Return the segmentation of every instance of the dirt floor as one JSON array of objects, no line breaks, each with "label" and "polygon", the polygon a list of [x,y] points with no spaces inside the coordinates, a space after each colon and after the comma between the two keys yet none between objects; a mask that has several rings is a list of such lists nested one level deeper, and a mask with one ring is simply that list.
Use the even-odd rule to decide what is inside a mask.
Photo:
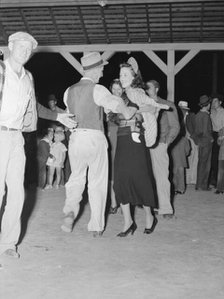
[{"label": "dirt floor", "polygon": [[62,210],[65,193],[64,187],[58,190],[38,191],[28,190],[23,216],[23,232],[22,239],[19,249],[21,256],[20,260],[5,258],[0,258],[0,299],[49,299],[53,298],[58,299],[96,299],[125,298],[136,299],[164,299],[168,298],[177,299],[224,299],[224,195],[215,195],[214,190],[209,192],[195,191],[193,186],[188,186],[187,193],[175,197],[176,218],[172,220],[168,220],[158,217],[159,222],[154,233],[150,235],[143,234],[144,226],[144,211],[140,208],[136,208],[136,220],[138,228],[134,235],[126,238],[119,238],[115,236],[122,229],[122,215],[120,211],[116,214],[108,217],[106,230],[101,238],[93,238],[91,233],[86,230],[90,212],[88,203],[84,207],[83,212],[76,224],[73,233],[67,234],[59,230],[63,217]]}]

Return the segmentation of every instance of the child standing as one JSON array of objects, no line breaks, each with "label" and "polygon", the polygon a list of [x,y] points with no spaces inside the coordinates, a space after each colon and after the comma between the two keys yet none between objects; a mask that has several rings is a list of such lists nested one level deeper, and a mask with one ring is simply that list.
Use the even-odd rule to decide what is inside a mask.
[{"label": "child standing", "polygon": [[54,177],[55,171],[56,173],[56,182],[55,187],[58,188],[60,184],[62,175],[62,169],[64,166],[64,160],[65,162],[67,148],[66,147],[62,142],[65,138],[64,132],[60,131],[59,132],[55,132],[54,137],[54,142],[51,147],[49,157],[47,161],[48,171],[48,183],[45,189],[51,189],[53,184]]},{"label": "child standing", "polygon": [[50,149],[54,135],[53,130],[52,128],[48,128],[46,133],[43,138],[39,141],[37,151],[38,172],[38,187],[42,189],[45,187],[46,181],[47,172],[47,168],[46,164],[50,153]]}]

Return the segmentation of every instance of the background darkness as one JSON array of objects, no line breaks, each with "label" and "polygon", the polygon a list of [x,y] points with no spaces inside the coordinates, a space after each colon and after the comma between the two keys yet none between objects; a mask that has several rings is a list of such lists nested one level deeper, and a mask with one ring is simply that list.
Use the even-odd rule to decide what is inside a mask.
[{"label": "background darkness", "polygon": [[[198,109],[198,99],[203,94],[209,95],[213,92],[212,87],[213,77],[213,54],[217,53],[217,92],[224,95],[224,51],[201,51],[176,75],[175,84],[175,102],[182,100],[188,101],[191,109],[196,112]],[[54,53],[37,53],[27,63],[26,68],[31,71],[34,77],[36,92],[38,97],[38,101],[47,107],[47,97],[50,93],[54,93],[58,99],[58,106],[64,108],[62,100],[64,91],[71,85],[77,82],[82,77],[60,54]],[[100,82],[108,88],[111,81],[119,76],[119,67],[120,63],[126,62],[131,55],[137,60],[144,80],[154,79],[160,82],[161,87],[160,92],[160,97],[167,98],[166,81],[166,77],[160,69],[142,52],[134,52],[130,54],[124,52],[116,53],[109,61],[109,65],[104,68],[104,75]],[[184,56],[186,52],[176,52],[176,63]],[[156,52],[163,61],[166,62],[166,52]],[[75,53],[73,56],[79,60],[83,53]]]}]

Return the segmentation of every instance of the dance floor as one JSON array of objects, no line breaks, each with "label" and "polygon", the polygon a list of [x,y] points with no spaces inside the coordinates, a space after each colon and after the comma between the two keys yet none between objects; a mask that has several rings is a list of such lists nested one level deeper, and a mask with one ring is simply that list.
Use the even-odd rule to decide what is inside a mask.
[{"label": "dance floor", "polygon": [[193,186],[188,186],[187,192],[183,195],[177,195],[174,202],[175,210],[175,218],[171,220],[164,219],[158,215],[158,224],[153,234],[149,235],[143,234],[144,226],[144,209],[136,208],[135,214],[138,227],[134,235],[123,239],[115,236],[122,229],[123,219],[120,209],[116,215],[109,215],[105,232],[101,238],[94,238],[87,228],[90,212],[88,202],[83,205],[82,212],[76,224],[72,233],[64,233],[60,229],[63,218],[62,209],[65,196],[65,189],[40,191],[33,189],[27,191],[23,217],[23,228],[22,239],[19,249],[21,256],[19,260],[0,257],[0,298],[5,299],[97,299],[169,299],[224,299],[224,195],[215,195],[213,191],[195,191]]}]

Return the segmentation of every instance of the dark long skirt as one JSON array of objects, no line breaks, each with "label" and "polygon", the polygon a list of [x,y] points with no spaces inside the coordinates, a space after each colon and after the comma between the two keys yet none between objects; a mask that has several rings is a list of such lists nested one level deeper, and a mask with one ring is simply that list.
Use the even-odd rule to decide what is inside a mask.
[{"label": "dark long skirt", "polygon": [[114,165],[114,187],[116,198],[118,203],[126,204],[150,206],[150,207],[155,208],[157,207],[157,202],[155,194],[155,186],[153,174],[149,149],[145,145],[144,138],[141,134],[141,143],[137,143],[133,141],[130,133],[122,135],[118,134],[116,151]]}]

